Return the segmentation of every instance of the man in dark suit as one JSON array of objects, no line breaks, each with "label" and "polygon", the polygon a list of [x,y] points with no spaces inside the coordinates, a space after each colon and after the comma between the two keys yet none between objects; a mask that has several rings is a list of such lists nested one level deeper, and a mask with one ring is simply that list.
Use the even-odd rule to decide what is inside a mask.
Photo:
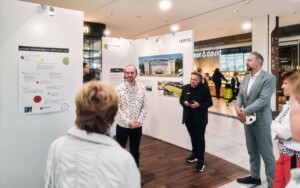
[{"label": "man in dark suit", "polygon": [[226,103],[226,104],[228,107],[230,102],[231,103],[234,99],[235,101],[237,94],[238,96],[239,91],[239,87],[240,85],[237,75],[238,77],[238,72],[234,72],[234,75],[231,80],[231,87],[233,95],[232,96]]},{"label": "man in dark suit", "polygon": [[205,132],[206,126],[208,122],[208,108],[213,105],[211,95],[209,89],[206,85],[201,82],[201,74],[195,72],[191,73],[190,84],[184,85],[182,91],[180,98],[180,103],[183,108],[183,118],[182,123],[186,125],[188,131],[191,138],[192,148],[192,155],[185,160],[189,163],[197,162],[195,170],[197,172],[202,172],[205,167],[204,163],[205,141]]},{"label": "man in dark suit", "polygon": [[[268,187],[273,187],[273,181],[275,169],[275,160],[273,150],[271,135],[271,130],[272,114],[270,105],[271,97],[275,89],[276,80],[275,76],[261,69],[264,60],[261,54],[252,51],[246,61],[247,70],[251,73],[246,75],[243,81],[242,88],[237,98],[236,107],[236,112],[239,119],[244,125],[247,149],[250,156],[250,169],[251,175],[247,177],[237,179],[237,182],[245,184],[252,184],[259,185],[261,184],[260,173],[260,158],[262,155],[265,165],[265,171],[267,179]],[[251,124],[246,125],[246,117],[254,113],[256,114],[256,120]]]}]

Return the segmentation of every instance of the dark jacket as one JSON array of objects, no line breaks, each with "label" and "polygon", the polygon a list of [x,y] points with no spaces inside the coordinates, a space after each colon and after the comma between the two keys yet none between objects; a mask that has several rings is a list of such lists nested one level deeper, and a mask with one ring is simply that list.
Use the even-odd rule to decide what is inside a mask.
[{"label": "dark jacket", "polygon": [[236,76],[236,80],[234,77],[232,77],[231,82],[231,86],[232,90],[234,90],[236,89],[235,86],[237,80],[237,85],[238,89],[240,85],[238,78]]},{"label": "dark jacket", "polygon": [[[182,105],[183,109],[183,116],[182,123],[184,124],[188,120],[189,114],[197,114],[198,117],[199,115],[199,120],[203,123],[207,124],[208,116],[208,108],[213,105],[212,99],[211,96],[209,89],[206,85],[202,84],[199,84],[196,88],[192,88],[190,84],[189,84],[182,86],[182,90],[180,98],[180,104]],[[193,101],[191,100],[197,101],[200,105],[200,107],[198,108],[193,109],[184,105],[184,101]],[[192,91],[194,95],[191,98],[191,93]]]},{"label": "dark jacket", "polygon": [[213,80],[214,84],[220,86],[222,83],[222,79],[227,82],[228,82],[228,81],[221,72],[215,72],[212,77],[212,82]]}]

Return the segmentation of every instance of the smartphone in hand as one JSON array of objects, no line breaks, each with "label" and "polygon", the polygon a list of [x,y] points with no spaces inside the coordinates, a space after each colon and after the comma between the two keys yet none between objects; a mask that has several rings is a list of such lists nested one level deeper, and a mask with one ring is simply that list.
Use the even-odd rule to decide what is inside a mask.
[{"label": "smartphone in hand", "polygon": [[193,100],[189,100],[187,101],[191,104],[194,104],[194,101]]}]

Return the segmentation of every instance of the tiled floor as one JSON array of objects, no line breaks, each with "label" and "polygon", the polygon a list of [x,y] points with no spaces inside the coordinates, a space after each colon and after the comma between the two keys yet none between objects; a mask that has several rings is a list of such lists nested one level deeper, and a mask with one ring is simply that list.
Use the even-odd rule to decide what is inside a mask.
[{"label": "tiled floor", "polygon": [[[226,100],[222,99],[218,101],[214,97],[213,99],[214,104],[209,110],[209,122],[207,127],[206,136],[206,152],[210,153],[214,155],[229,161],[242,167],[249,170],[249,158],[246,147],[245,142],[245,138],[243,125],[235,118],[236,114],[234,109],[235,101],[232,101],[228,107],[226,105]],[[228,184],[221,186],[221,188],[240,188],[251,187],[251,185],[246,186],[242,184],[237,183],[235,181]],[[263,182],[262,186],[257,186],[257,188],[267,187],[264,164],[262,159],[261,174],[261,178]],[[278,158],[278,154],[277,143],[273,142],[273,146],[274,150],[275,158]]]}]

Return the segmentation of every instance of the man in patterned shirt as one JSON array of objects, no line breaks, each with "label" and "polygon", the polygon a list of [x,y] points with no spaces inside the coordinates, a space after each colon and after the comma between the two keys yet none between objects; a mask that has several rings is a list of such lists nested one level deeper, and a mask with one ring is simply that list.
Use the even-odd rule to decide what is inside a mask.
[{"label": "man in patterned shirt", "polygon": [[138,167],[139,165],[139,157],[140,155],[139,150],[140,142],[142,134],[142,123],[146,116],[148,106],[145,94],[145,87],[142,83],[137,83],[135,79],[137,76],[137,68],[133,65],[129,65],[125,67],[124,75],[125,73],[125,79],[126,79],[125,83],[120,84],[116,87],[116,91],[119,93],[120,99],[119,108],[116,120],[117,124],[116,137],[117,142],[125,149],[128,137],[130,142],[130,152],[133,156]]}]

